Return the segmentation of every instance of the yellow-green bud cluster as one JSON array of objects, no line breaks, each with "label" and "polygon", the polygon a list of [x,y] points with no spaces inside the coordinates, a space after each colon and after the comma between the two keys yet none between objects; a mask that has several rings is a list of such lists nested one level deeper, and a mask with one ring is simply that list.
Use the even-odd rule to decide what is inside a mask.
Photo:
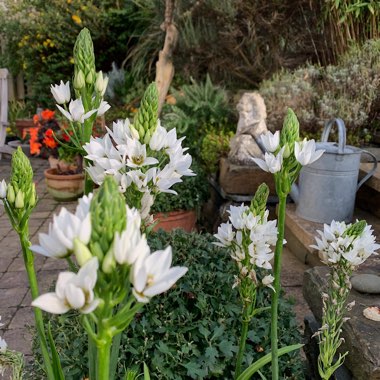
[{"label": "yellow-green bud cluster", "polygon": [[158,102],[159,102],[157,86],[154,82],[149,85],[144,94],[141,101],[140,107],[134,119],[133,126],[132,126],[138,133],[141,142],[148,144],[151,138],[157,127],[158,119]]},{"label": "yellow-green bud cluster", "polygon": [[74,60],[74,79],[73,83],[76,90],[80,90],[86,85],[91,90],[93,90],[96,79],[95,60],[93,44],[90,32],[87,28],[83,28],[79,34],[75,43],[73,52]]},{"label": "yellow-green bud cluster", "polygon": [[367,224],[365,220],[360,220],[362,221],[358,221],[352,225],[345,231],[345,235],[352,237],[356,237],[360,236],[363,232]]},{"label": "yellow-green bud cluster", "polygon": [[118,185],[112,176],[107,176],[104,181],[99,190],[94,196],[90,206],[92,229],[92,233],[90,243],[90,251],[99,258],[100,263],[104,272],[109,273],[115,264],[112,254],[112,243],[116,232],[122,232],[126,226],[126,208],[124,198],[118,189]]},{"label": "yellow-green bud cluster", "polygon": [[258,188],[252,200],[251,201],[250,207],[250,211],[256,216],[260,215],[261,217],[264,215],[266,208],[267,201],[269,194],[269,187],[265,184],[267,183],[262,183]]},{"label": "yellow-green bud cluster", "polygon": [[283,147],[285,146],[285,150],[287,149],[290,151],[284,153],[284,158],[287,158],[291,154],[294,147],[294,143],[299,140],[299,123],[296,115],[293,110],[289,108],[287,111],[287,114],[284,120],[283,127],[281,131],[280,138],[280,146]]},{"label": "yellow-green bud cluster", "polygon": [[30,162],[20,147],[12,154],[12,166],[10,182],[7,188],[7,200],[9,204],[17,209],[23,209],[30,210],[35,206],[37,199],[36,190],[33,181],[33,171]]}]

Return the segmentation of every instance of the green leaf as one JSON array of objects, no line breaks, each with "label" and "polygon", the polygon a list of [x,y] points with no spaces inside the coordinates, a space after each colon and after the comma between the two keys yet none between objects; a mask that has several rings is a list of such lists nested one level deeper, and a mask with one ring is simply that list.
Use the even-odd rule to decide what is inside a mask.
[{"label": "green leaf", "polygon": [[237,350],[237,346],[233,344],[233,342],[229,340],[222,340],[219,345],[219,348],[222,353],[228,358],[233,357],[234,354]]},{"label": "green leaf", "polygon": [[148,380],[152,379],[150,377],[150,373],[148,368],[145,362],[144,363],[144,380]]},{"label": "green leaf", "polygon": [[[269,353],[252,364],[239,376],[237,380],[249,380],[253,374],[254,374],[259,370],[265,365],[271,362],[272,353],[271,352]],[[296,344],[290,346],[284,347],[278,350],[278,355],[280,356],[299,349],[304,346],[301,344]]]},{"label": "green leaf", "polygon": [[65,378],[62,370],[59,356],[56,349],[51,330],[51,325],[49,322],[48,327],[48,338],[51,351],[52,355],[52,365],[54,373],[55,380],[64,380]]}]

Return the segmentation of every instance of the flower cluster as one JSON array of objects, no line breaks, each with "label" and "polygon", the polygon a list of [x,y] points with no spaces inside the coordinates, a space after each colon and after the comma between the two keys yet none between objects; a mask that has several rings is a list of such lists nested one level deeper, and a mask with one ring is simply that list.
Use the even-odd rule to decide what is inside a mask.
[{"label": "flower cluster", "polygon": [[182,146],[183,137],[178,140],[175,129],[168,131],[158,124],[150,139],[149,144],[145,144],[140,141],[139,135],[128,120],[114,122],[112,131],[107,127],[107,134],[101,138],[93,138],[83,147],[87,153],[86,158],[93,163],[86,169],[94,182],[98,184],[102,183],[107,175],[112,175],[116,180],[122,193],[126,193],[130,190],[141,193],[142,201],[140,209],[149,208],[157,194],[161,192],[176,193],[171,188],[175,183],[182,182],[181,177],[195,175],[190,168],[192,161],[191,157]]},{"label": "flower cluster", "polygon": [[[269,210],[267,210],[261,215],[255,215],[249,207],[243,204],[240,206],[231,206],[229,212],[229,222],[222,224],[218,229],[218,233],[214,235],[219,241],[213,244],[223,247],[228,247],[231,251],[231,257],[237,262],[240,273],[236,278],[235,286],[239,285],[244,277],[249,277],[256,285],[258,282],[256,272],[256,268],[273,269],[270,262],[274,257],[273,249],[277,240],[277,232],[276,221],[268,221]],[[262,285],[270,287],[274,279],[272,275],[267,275],[262,280]]]},{"label": "flower cluster", "polygon": [[263,170],[268,172],[275,173],[280,172],[282,168],[284,158],[288,158],[292,152],[294,152],[294,156],[298,163],[303,166],[311,164],[320,158],[324,152],[324,150],[316,150],[316,145],[314,140],[309,141],[305,139],[301,142],[295,141],[293,149],[286,145],[280,147],[280,133],[278,130],[273,134],[269,131],[261,136],[261,140],[267,152],[265,154],[264,159],[253,158],[254,162]]},{"label": "flower cluster", "polygon": [[[57,107],[61,112],[69,121],[74,122],[84,123],[84,121],[92,116],[92,115],[101,116],[111,107],[106,101],[100,100],[98,107],[86,112],[81,97],[75,100],[71,100],[70,84],[68,80],[65,84],[62,80],[59,85],[51,85],[51,91],[54,98],[57,103]],[[103,85],[101,85],[106,87],[108,82],[108,78],[104,78],[101,70],[98,74],[99,82],[102,81]],[[102,86],[101,96],[105,95],[104,94]],[[68,110],[66,106],[69,102]],[[63,104],[66,107],[62,107]]]},{"label": "flower cluster", "polygon": [[376,253],[375,251],[379,249],[380,245],[376,244],[376,240],[370,225],[366,225],[363,230],[359,235],[355,235],[349,234],[350,229],[354,225],[341,222],[332,221],[331,225],[324,224],[324,231],[317,231],[320,236],[316,238],[316,245],[311,246],[319,251],[319,257],[324,264],[331,266],[338,266],[342,260],[348,263],[353,269],[363,263],[369,256]]},{"label": "flower cluster", "polygon": [[71,309],[76,309],[85,314],[94,311],[99,304],[97,282],[98,273],[109,274],[113,271],[122,272],[125,268],[130,270],[130,278],[133,293],[137,302],[144,303],[149,302],[150,298],[166,291],[181,277],[188,271],[186,267],[171,267],[172,257],[171,247],[151,253],[145,236],[140,233],[141,217],[139,212],[126,206],[127,224],[123,231],[115,233],[108,252],[98,257],[90,241],[94,233],[91,221],[91,203],[93,198],[92,194],[80,200],[75,213],[71,213],[64,208],[53,219],[47,234],[39,234],[39,244],[31,247],[33,251],[50,257],[61,258],[75,254],[78,263],[81,267],[78,273],[64,272],[59,275],[55,292],[39,296],[32,305],[40,308],[51,313],[61,314]]}]

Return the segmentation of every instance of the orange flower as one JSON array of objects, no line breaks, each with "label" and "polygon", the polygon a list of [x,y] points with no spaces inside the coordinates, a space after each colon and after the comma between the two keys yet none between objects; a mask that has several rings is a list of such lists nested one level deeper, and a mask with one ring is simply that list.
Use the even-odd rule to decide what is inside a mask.
[{"label": "orange flower", "polygon": [[53,119],[55,115],[55,111],[52,111],[48,109],[41,111],[41,116],[43,120],[48,120]]},{"label": "orange flower", "polygon": [[36,114],[33,116],[33,120],[34,124],[38,124],[39,122],[39,116],[40,115]]},{"label": "orange flower", "polygon": [[44,145],[49,148],[53,149],[57,147],[57,143],[55,139],[51,137],[45,137],[43,140]]},{"label": "orange flower", "polygon": [[30,148],[30,153],[33,154],[39,154],[41,145],[38,141],[38,128],[28,128],[28,130],[30,137],[30,142],[29,140]]}]

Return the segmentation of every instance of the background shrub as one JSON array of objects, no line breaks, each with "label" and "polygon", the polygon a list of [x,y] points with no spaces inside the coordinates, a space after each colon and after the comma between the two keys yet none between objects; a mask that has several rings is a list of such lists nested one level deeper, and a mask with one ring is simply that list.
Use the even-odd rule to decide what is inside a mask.
[{"label": "background shrub", "polygon": [[[188,234],[180,230],[170,233],[160,232],[150,236],[149,243],[152,249],[161,249],[170,244],[173,248],[175,264],[188,265],[189,270],[185,277],[169,292],[152,300],[135,319],[128,330],[123,334],[118,378],[122,379],[126,368],[134,366],[141,368],[141,364],[145,361],[149,367],[153,379],[231,379],[235,363],[234,359],[237,351],[240,332],[240,315],[241,309],[237,292],[232,286],[235,270],[234,265],[227,253],[211,244],[213,237],[207,234],[201,235],[194,233]],[[46,316],[52,322],[52,329],[67,379],[81,379],[86,373],[86,339],[78,323],[70,314],[59,316]],[[270,312],[260,314],[252,323],[248,339],[245,366],[270,351]],[[301,341],[291,304],[283,299],[280,303],[279,330],[280,345],[294,344]],[[299,351],[280,358],[280,366],[283,379],[303,380],[301,357]],[[260,304],[269,305],[270,299],[269,290],[259,291],[258,298]],[[33,379],[38,379],[38,366],[36,362],[33,369],[29,371]],[[270,374],[270,366],[265,366],[264,375]],[[36,349],[37,358],[41,359]]]}]

